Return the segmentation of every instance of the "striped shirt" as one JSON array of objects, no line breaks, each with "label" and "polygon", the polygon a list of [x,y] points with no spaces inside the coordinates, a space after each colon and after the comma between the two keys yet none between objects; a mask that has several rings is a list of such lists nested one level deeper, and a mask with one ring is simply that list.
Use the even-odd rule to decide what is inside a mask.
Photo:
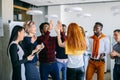
[{"label": "striped shirt", "polygon": [[[118,43],[113,46],[113,50],[119,53],[120,55],[120,43]],[[120,58],[116,56],[115,59],[115,63],[120,64]]]}]

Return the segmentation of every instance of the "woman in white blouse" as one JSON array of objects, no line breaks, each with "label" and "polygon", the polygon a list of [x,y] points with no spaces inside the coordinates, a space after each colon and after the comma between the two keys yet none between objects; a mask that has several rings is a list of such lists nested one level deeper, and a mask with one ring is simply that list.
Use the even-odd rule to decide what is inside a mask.
[{"label": "woman in white blouse", "polygon": [[64,47],[65,47],[65,51],[67,55],[68,53],[68,58],[67,73],[67,80],[84,80],[84,67],[83,54],[86,49],[86,45],[85,38],[83,34],[81,29],[78,24],[74,23],[70,23],[68,27],[67,36],[66,41],[64,42],[61,41],[60,30],[62,30],[62,27],[60,22],[58,22],[56,29],[58,41],[59,46]]}]

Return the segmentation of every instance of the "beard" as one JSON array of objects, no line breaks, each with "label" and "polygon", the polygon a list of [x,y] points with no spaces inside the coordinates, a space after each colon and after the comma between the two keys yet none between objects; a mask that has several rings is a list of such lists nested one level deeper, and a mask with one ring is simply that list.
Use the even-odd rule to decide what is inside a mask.
[{"label": "beard", "polygon": [[98,33],[94,32],[96,33],[94,33],[97,37],[101,34],[97,32]]}]

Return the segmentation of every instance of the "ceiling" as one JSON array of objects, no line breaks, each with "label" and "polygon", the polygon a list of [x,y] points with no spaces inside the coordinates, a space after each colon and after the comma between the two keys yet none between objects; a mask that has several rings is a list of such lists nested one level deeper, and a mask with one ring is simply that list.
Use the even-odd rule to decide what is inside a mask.
[{"label": "ceiling", "polygon": [[31,4],[35,6],[42,6],[55,5],[69,4],[73,4],[86,3],[91,3],[104,2],[119,2],[120,0],[21,0],[19,1],[25,2]]}]

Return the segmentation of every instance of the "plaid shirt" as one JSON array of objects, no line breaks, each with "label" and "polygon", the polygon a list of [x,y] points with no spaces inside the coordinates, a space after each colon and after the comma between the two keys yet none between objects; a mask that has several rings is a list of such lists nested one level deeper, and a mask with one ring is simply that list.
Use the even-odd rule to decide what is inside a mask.
[{"label": "plaid shirt", "polygon": [[[49,36],[50,32],[48,31],[44,34],[46,35],[39,36],[37,39],[38,44],[44,43],[45,47],[39,54],[39,61],[42,62],[46,62],[47,63],[56,61],[56,56],[55,52],[57,44],[57,37],[53,37]],[[62,31],[61,35],[62,33],[62,37],[64,41],[65,39],[65,35]]]}]

